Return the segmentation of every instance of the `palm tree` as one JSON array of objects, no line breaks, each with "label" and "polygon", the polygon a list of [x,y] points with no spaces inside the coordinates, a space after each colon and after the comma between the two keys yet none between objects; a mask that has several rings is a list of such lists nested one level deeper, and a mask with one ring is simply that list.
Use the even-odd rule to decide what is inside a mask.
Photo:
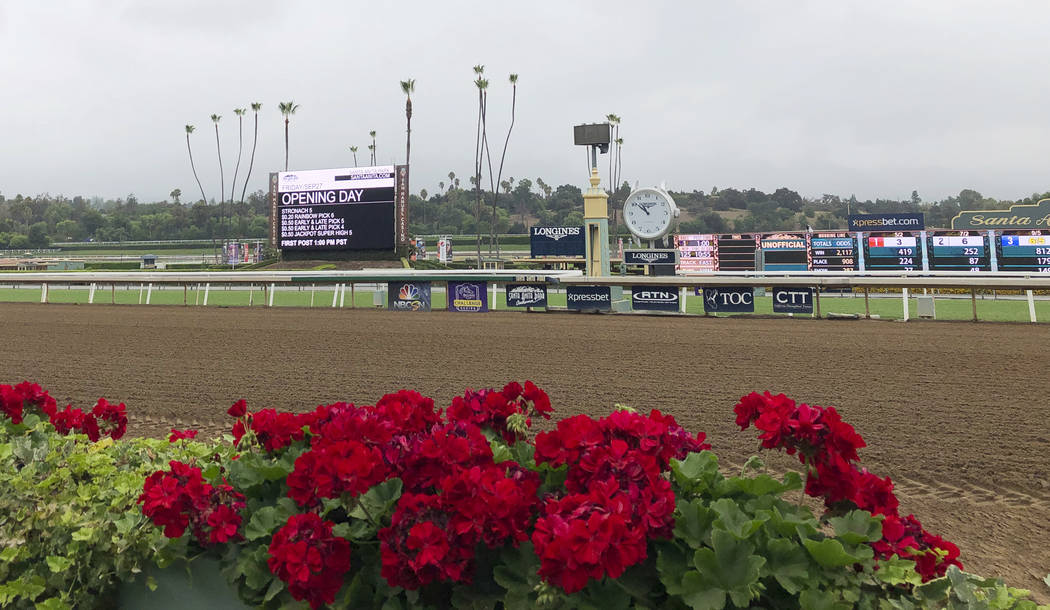
[{"label": "palm tree", "polygon": [[368,149],[371,153],[370,161],[370,165],[373,166],[375,165],[375,144],[371,144],[367,146]]},{"label": "palm tree", "polygon": [[374,166],[376,165],[376,132],[377,131],[373,130],[368,133],[372,139],[372,145],[368,147],[372,152],[371,161],[371,165]]},{"label": "palm tree", "polygon": [[295,113],[299,106],[292,101],[279,103],[279,110],[284,117],[285,129],[285,146],[286,152],[285,167],[285,171],[288,171],[289,141],[289,129],[290,115]]},{"label": "palm tree", "polygon": [[212,114],[210,119],[214,122],[217,148],[217,153],[220,171],[220,226],[222,226],[224,219],[223,205],[224,201],[224,175],[221,157],[221,151],[219,143],[219,132],[218,128],[222,115]]},{"label": "palm tree", "polygon": [[483,77],[484,65],[476,65],[473,69],[477,77],[474,82],[478,90],[478,119],[476,137],[475,174],[472,179],[475,190],[475,217],[476,239],[476,251],[478,268],[481,268],[481,242],[480,225],[482,196],[481,191],[481,178],[485,148],[483,147],[484,139],[483,124],[484,120],[485,91],[489,82]]},{"label": "palm tree", "polygon": [[[622,150],[623,138],[618,137],[615,141],[616,145],[616,149],[617,167],[615,171],[615,181],[613,185],[614,190],[619,188],[619,182],[622,178]],[[617,131],[618,133],[618,126]]]},{"label": "palm tree", "polygon": [[194,133],[195,127],[192,125],[186,125],[185,127],[187,147],[192,170],[195,178],[201,191],[202,200],[206,205],[207,200],[200,181],[195,170],[190,143],[190,134]]},{"label": "palm tree", "polygon": [[[511,121],[506,138],[500,161],[496,182],[502,184],[500,181],[501,177],[510,136],[514,126],[516,106],[516,84],[518,80],[518,74],[509,74],[509,81],[512,86],[512,112]],[[497,210],[498,190],[494,190],[492,216],[491,237],[490,239],[495,242],[497,216]],[[496,242],[496,253],[499,257],[499,246]],[[492,245],[490,242],[490,250]]]},{"label": "palm tree", "polygon": [[233,109],[238,118],[238,129],[239,141],[237,162],[235,166],[235,171],[231,187],[231,195],[230,199],[231,207],[234,200],[237,176],[241,159],[243,140],[243,117],[246,113],[248,109],[241,108]]},{"label": "palm tree", "polygon": [[356,154],[358,150],[358,146],[354,145],[356,146],[350,146],[349,148],[353,155],[355,168],[359,165],[358,164]]},{"label": "palm tree", "polygon": [[439,181],[438,185],[440,191],[444,191],[445,189],[445,185],[444,181]]},{"label": "palm tree", "polygon": [[262,108],[262,103],[251,103],[251,108],[254,114],[254,128],[253,147],[248,170],[242,190],[241,202],[243,205],[246,190],[250,177],[253,166],[256,147],[257,143],[258,125],[258,111]]},{"label": "palm tree", "polygon": [[182,194],[181,189],[175,188],[168,194],[173,200],[176,205],[180,204],[180,198]]},{"label": "palm tree", "polygon": [[406,106],[406,133],[407,137],[406,144],[406,157],[405,164],[410,165],[411,126],[412,106],[411,95],[414,91],[415,78],[404,81],[400,81],[401,89],[407,95]]},{"label": "palm tree", "polygon": [[426,226],[426,204],[428,196],[427,190],[425,188],[420,190],[420,196],[423,206],[423,225]]}]

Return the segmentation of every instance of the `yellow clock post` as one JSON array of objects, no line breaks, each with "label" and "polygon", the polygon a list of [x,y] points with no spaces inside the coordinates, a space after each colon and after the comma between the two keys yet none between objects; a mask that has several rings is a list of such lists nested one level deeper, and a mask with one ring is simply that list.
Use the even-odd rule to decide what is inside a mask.
[{"label": "yellow clock post", "polygon": [[590,180],[590,188],[583,193],[584,205],[584,210],[586,257],[585,275],[590,276],[610,276],[608,213],[608,195],[599,186],[600,180],[597,168],[592,166]]}]

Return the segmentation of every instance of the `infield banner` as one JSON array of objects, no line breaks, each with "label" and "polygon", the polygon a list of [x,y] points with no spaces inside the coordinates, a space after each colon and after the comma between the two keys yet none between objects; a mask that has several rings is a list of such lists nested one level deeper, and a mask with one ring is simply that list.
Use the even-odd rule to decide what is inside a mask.
[{"label": "infield banner", "polygon": [[544,284],[507,284],[505,292],[507,307],[547,307],[547,286]]},{"label": "infield banner", "polygon": [[487,282],[476,282],[464,281],[460,282],[450,281],[447,285],[447,311],[464,312],[488,312],[488,305]]},{"label": "infield banner", "polygon": [[742,287],[733,286],[729,287],[703,287],[703,299],[704,309],[706,313],[729,312],[754,312],[754,296],[752,287]]},{"label": "infield banner", "polygon": [[774,313],[813,313],[814,307],[814,288],[798,288],[774,287],[772,295]]},{"label": "infield banner", "polygon": [[415,281],[413,282],[388,282],[388,309],[396,311],[431,311],[431,283],[427,281]]},{"label": "infield banner", "polygon": [[611,288],[607,286],[566,286],[567,306],[569,310],[599,310],[606,311],[611,310]]},{"label": "infield banner", "polygon": [[677,312],[679,308],[679,291],[677,287],[671,286],[631,286],[632,309],[638,311],[662,311]]}]

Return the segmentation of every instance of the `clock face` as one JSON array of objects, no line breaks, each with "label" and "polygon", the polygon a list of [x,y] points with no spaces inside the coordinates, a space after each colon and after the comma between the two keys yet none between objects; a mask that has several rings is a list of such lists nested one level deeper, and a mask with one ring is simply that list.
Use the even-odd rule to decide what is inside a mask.
[{"label": "clock face", "polygon": [[666,234],[671,227],[673,220],[677,215],[677,209],[670,196],[659,190],[651,188],[644,188],[635,191],[629,195],[624,205],[623,211],[624,221],[631,233],[642,239],[656,239]]}]

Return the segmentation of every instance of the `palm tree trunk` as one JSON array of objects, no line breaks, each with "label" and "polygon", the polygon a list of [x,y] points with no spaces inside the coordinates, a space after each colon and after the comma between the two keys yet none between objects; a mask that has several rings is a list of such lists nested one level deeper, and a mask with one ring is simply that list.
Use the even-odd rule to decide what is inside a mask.
[{"label": "palm tree trunk", "polygon": [[195,170],[190,143],[189,135],[188,132],[186,137],[187,141],[187,146],[191,165],[191,169],[197,182],[201,192],[202,198],[205,204],[207,204],[207,200],[201,183],[199,179]]},{"label": "palm tree trunk", "polygon": [[255,115],[254,129],[253,146],[248,170],[242,190],[241,202],[243,205],[245,193],[249,182],[251,172],[253,167],[255,151],[256,151],[258,126],[258,114],[256,110]]},{"label": "palm tree trunk", "polygon": [[[487,141],[487,91],[484,92],[482,107],[482,137],[483,153],[487,162],[490,181],[490,189],[495,196],[496,190],[494,182],[494,175],[492,169],[491,153]],[[492,255],[494,251],[495,233],[495,224],[490,225],[490,233],[489,254]],[[494,201],[493,215],[495,216],[495,198]]]},{"label": "palm tree trunk", "polygon": [[285,123],[285,146],[286,152],[285,167],[285,171],[288,172],[288,150],[289,152],[288,140],[289,120],[286,116]]},{"label": "palm tree trunk", "polygon": [[[218,160],[220,171],[220,226],[224,227],[224,221],[225,215],[223,209],[225,201],[224,194],[224,175],[221,157],[221,153],[218,127],[218,123],[215,123],[215,128]],[[227,236],[224,228],[223,233],[224,243]]]},{"label": "palm tree trunk", "polygon": [[[501,157],[496,182],[500,183],[507,149],[509,143],[509,139],[515,123],[516,97],[516,84],[512,89],[512,119],[509,127]],[[498,190],[493,203],[493,215],[492,222],[494,228],[496,223],[496,202],[498,199]],[[499,246],[497,241],[496,248],[496,255],[499,256]],[[493,228],[493,232],[496,230]]]},{"label": "palm tree trunk", "polygon": [[358,162],[356,156],[356,152],[357,151],[353,152],[354,162],[355,168],[358,167]]},{"label": "palm tree trunk", "polygon": [[238,128],[239,138],[238,155],[231,187],[231,195],[230,199],[231,207],[234,200],[237,176],[239,171],[239,166],[241,161],[243,140],[243,117],[238,114],[238,119],[239,123]]},{"label": "palm tree trunk", "polygon": [[477,268],[481,269],[481,242],[480,225],[481,203],[481,184],[480,186],[482,163],[481,134],[483,99],[483,92],[479,87],[479,107],[478,120],[476,134],[475,178],[475,195],[476,201],[475,212],[477,263]]}]

